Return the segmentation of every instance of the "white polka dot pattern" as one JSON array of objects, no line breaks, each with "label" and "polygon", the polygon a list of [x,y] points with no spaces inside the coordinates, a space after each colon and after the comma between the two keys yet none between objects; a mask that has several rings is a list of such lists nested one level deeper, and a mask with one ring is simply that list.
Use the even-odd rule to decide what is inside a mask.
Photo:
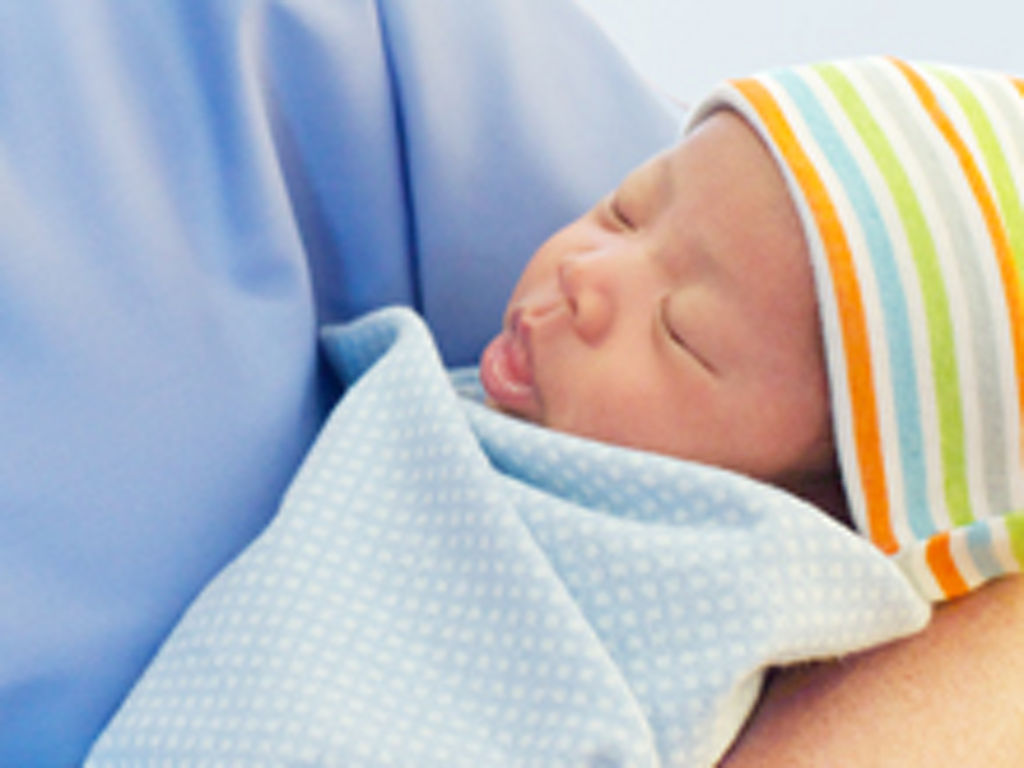
[{"label": "white polka dot pattern", "polygon": [[928,609],[897,570],[870,546],[788,495],[736,475],[560,435],[506,418],[455,394],[422,321],[406,310],[391,309],[324,335],[330,356],[351,386],[329,420],[267,531],[196,600],[96,745],[89,765],[546,766],[709,766],[728,747],[756,697],[763,670],[773,663],[845,653],[916,630],[926,621]]}]

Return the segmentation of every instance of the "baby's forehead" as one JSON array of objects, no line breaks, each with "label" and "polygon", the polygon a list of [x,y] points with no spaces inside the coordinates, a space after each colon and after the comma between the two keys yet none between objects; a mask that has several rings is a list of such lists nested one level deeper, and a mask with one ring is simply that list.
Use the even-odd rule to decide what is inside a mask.
[{"label": "baby's forehead", "polygon": [[771,148],[764,140],[756,126],[751,123],[740,113],[730,106],[710,110],[699,119],[694,121],[673,145],[654,158],[664,164],[669,175],[677,176],[690,170],[696,158],[700,161],[697,165],[709,167],[728,167],[734,170],[742,170],[742,166],[755,153],[768,157],[772,155]]},{"label": "baby's forehead", "polygon": [[[663,191],[675,184],[688,180],[695,154],[710,162],[726,160],[735,154],[733,144],[741,140],[741,136],[757,136],[756,132],[739,113],[727,106],[720,109],[710,110],[699,119],[687,125],[674,142],[632,169],[621,182],[619,187],[638,186],[641,181],[651,191]],[[720,132],[715,142],[703,141],[702,134],[710,123],[732,122],[730,130]],[[691,146],[696,143],[700,145],[695,153]]]}]

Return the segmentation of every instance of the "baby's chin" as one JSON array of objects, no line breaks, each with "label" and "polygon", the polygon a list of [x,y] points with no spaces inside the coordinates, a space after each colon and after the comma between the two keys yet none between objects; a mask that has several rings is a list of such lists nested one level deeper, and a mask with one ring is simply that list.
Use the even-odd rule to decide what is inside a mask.
[{"label": "baby's chin", "polygon": [[514,410],[504,406],[490,397],[486,397],[484,401],[484,405],[507,416],[536,424],[540,424],[539,420],[523,413]]}]

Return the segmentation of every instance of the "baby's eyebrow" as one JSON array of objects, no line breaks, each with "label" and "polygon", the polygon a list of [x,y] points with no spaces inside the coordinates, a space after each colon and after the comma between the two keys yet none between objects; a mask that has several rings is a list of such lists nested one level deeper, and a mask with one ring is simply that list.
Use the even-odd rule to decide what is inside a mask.
[{"label": "baby's eyebrow", "polygon": [[656,162],[656,171],[657,177],[654,181],[653,187],[656,193],[656,197],[664,204],[664,202],[671,199],[675,180],[672,171],[671,154],[665,154]]}]

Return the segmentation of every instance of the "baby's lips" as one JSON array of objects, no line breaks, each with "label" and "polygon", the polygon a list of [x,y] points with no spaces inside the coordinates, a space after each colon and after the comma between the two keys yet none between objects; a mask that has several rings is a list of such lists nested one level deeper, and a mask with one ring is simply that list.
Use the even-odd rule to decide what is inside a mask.
[{"label": "baby's lips", "polygon": [[510,328],[506,329],[492,340],[485,349],[481,357],[480,368],[481,382],[489,397],[498,408],[522,415],[528,415],[534,408],[536,400],[530,363],[524,341],[515,331],[517,324],[513,323]]}]

